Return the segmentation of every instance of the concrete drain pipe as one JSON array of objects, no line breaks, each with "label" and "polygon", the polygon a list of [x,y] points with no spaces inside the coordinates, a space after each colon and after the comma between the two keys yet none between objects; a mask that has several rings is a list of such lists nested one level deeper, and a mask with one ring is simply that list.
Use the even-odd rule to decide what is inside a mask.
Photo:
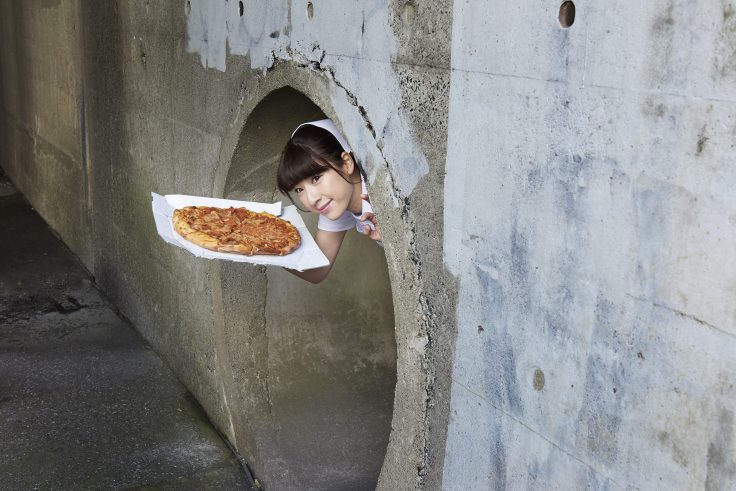
[{"label": "concrete drain pipe", "polygon": [[[421,360],[402,349],[402,316],[399,307],[411,290],[387,262],[383,249],[356,234],[349,234],[330,277],[318,286],[309,284],[277,268],[247,267],[237,263],[213,264],[211,274],[222,407],[211,416],[248,463],[254,474],[268,489],[374,489],[390,483],[415,481],[422,455],[423,407]],[[298,123],[330,116],[340,127],[342,120],[329,101],[331,83],[287,65],[250,85],[232,129],[223,144],[213,195],[229,198],[268,201],[284,199],[275,189],[275,173],[282,147]],[[351,143],[357,158],[361,159],[360,144]],[[315,226],[317,217],[305,217],[309,227]]]}]

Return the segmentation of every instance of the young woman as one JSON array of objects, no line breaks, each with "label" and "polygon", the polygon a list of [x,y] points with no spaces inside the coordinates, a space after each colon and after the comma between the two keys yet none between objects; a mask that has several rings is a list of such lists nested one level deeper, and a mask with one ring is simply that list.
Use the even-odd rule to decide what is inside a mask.
[{"label": "young woman", "polygon": [[319,283],[329,274],[347,231],[353,228],[381,244],[381,234],[366,191],[363,170],[353,157],[350,147],[330,119],[302,123],[294,132],[284,148],[277,174],[277,183],[279,190],[290,197],[294,194],[308,211],[319,213],[318,228],[315,238],[316,242],[329,261],[328,266],[303,272],[288,270],[294,274],[313,283]]}]

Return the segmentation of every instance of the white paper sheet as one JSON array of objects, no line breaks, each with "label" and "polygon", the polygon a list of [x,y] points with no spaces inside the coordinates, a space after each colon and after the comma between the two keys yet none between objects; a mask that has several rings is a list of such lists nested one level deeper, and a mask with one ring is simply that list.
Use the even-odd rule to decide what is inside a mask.
[{"label": "white paper sheet", "polygon": [[[327,266],[329,262],[317,245],[304,223],[295,206],[287,206],[282,209],[281,202],[271,204],[184,195],[161,195],[151,192],[153,215],[158,233],[167,242],[187,250],[196,256],[211,259],[218,259],[256,264],[281,266],[302,271]],[[186,240],[174,230],[172,220],[173,210],[186,206],[245,207],[256,212],[267,212],[282,218],[292,223],[297,229],[301,236],[301,243],[297,250],[285,256],[263,255],[248,256],[237,254],[209,251]]]}]

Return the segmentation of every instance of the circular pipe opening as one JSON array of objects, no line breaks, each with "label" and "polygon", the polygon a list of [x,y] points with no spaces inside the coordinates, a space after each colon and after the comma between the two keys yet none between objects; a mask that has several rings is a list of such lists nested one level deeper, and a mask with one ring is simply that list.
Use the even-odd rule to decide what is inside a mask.
[{"label": "circular pipe opening", "polygon": [[575,18],[575,4],[571,1],[566,1],[561,4],[559,11],[558,19],[560,26],[564,28],[568,28],[572,26],[574,22]]},{"label": "circular pipe opening", "polygon": [[[255,474],[271,489],[375,489],[385,456],[392,422],[397,360],[391,287],[383,249],[370,240],[349,230],[329,277],[319,285],[312,285],[278,268],[245,268],[237,262],[220,266],[224,327],[227,332],[244,332],[244,340],[237,356],[246,359],[260,370],[247,385],[252,390],[264,392],[268,408],[245,416],[247,434],[258,435],[242,453],[249,456]],[[285,199],[275,189],[275,174],[282,148],[297,125],[305,121],[324,118],[324,112],[303,94],[289,86],[269,93],[248,116],[236,147],[225,182],[224,194],[226,198],[271,202]],[[301,214],[313,232],[317,216]]]}]

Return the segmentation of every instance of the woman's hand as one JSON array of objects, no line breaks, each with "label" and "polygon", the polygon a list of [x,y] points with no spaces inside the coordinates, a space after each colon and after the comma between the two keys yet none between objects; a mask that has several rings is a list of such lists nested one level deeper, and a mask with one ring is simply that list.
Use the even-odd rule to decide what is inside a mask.
[{"label": "woman's hand", "polygon": [[381,241],[382,239],[381,234],[378,227],[378,223],[374,213],[369,212],[362,214],[358,221],[369,222],[374,226],[367,225],[363,227],[363,234],[376,241]]},{"label": "woman's hand", "polygon": [[[359,221],[366,221],[370,222],[373,226],[366,225],[363,229],[363,234],[374,240],[378,242],[382,242],[382,237],[378,226],[378,222],[376,217],[374,213],[370,212],[367,212],[359,217]],[[370,199],[367,194],[363,194],[360,198],[370,203]]]}]

